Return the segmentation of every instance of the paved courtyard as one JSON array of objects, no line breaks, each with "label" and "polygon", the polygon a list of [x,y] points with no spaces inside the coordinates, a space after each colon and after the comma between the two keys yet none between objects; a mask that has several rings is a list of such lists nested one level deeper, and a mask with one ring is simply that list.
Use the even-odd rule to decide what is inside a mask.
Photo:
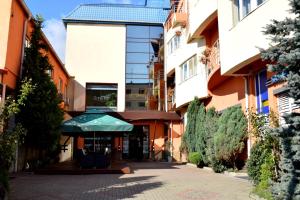
[{"label": "paved courtyard", "polygon": [[157,163],[148,162],[144,163],[131,163],[134,170],[134,174],[119,175],[115,174],[85,175],[44,175],[18,174],[15,178],[11,180],[11,186],[10,199],[15,200],[103,200],[126,199],[161,200],[175,200],[179,199],[190,200],[238,200],[255,199],[250,193],[251,189],[251,185],[246,179],[233,177],[221,174],[216,174],[212,172],[183,165],[171,165],[167,163]]}]

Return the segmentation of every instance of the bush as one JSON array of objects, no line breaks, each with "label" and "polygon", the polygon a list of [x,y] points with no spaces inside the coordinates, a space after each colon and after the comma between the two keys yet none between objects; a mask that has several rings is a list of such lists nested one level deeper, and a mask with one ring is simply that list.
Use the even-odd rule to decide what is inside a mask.
[{"label": "bush", "polygon": [[266,151],[264,147],[264,145],[262,141],[259,141],[252,147],[250,157],[247,162],[247,168],[249,177],[254,183],[256,186],[259,182],[260,176],[261,174],[260,169],[262,164],[263,164],[266,157]]},{"label": "bush", "polygon": [[274,171],[275,165],[274,156],[270,153],[265,156],[264,163],[261,165],[260,170],[259,184],[255,187],[254,192],[255,193],[259,196],[263,198],[268,200],[272,200],[271,186],[271,182],[274,177]]},{"label": "bush", "polygon": [[195,164],[198,166],[202,165],[203,161],[201,156],[199,152],[193,152],[189,153],[188,159],[190,163]]},{"label": "bush", "polygon": [[213,171],[217,173],[221,173],[225,171],[227,169],[226,165],[225,165],[219,160],[214,157],[213,157],[211,161]]},{"label": "bush", "polygon": [[214,138],[214,142],[215,158],[221,162],[221,163],[225,163],[230,167],[236,168],[236,161],[239,155],[243,150],[245,146],[244,142],[247,136],[247,120],[240,106],[236,106],[228,108],[224,111],[218,121],[218,130]]}]

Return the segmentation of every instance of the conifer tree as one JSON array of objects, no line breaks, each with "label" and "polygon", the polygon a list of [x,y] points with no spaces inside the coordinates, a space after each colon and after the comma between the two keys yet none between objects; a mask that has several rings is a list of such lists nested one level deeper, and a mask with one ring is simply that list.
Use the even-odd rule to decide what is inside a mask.
[{"label": "conifer tree", "polygon": [[[202,103],[199,107],[197,114],[196,123],[196,151],[200,153],[201,157],[203,160],[204,161],[206,157],[206,151],[205,153],[207,139],[205,127],[205,123],[206,111],[205,107]],[[206,164],[205,162],[204,164]]]},{"label": "conifer tree", "polygon": [[[268,50],[262,52],[262,58],[270,62],[268,67],[270,71],[275,72],[277,77],[285,77],[287,84],[288,91],[288,96],[294,99],[297,106],[300,106],[300,0],[290,0],[291,12],[293,14],[293,18],[287,18],[282,21],[273,20],[272,24],[271,24],[266,27],[265,34],[271,37],[272,45]],[[275,199],[282,199],[287,200],[296,199],[300,199],[300,118],[300,113],[293,112],[285,117],[285,119],[288,125],[274,130],[274,135],[279,137],[281,149],[281,159],[280,163],[281,175],[279,182],[274,184],[273,188],[273,194]]]},{"label": "conifer tree", "polygon": [[31,80],[32,84],[36,86],[32,95],[28,96],[23,106],[20,107],[20,112],[17,117],[22,124],[28,131],[25,140],[25,145],[38,150],[39,154],[39,160],[43,156],[51,157],[54,154],[59,152],[60,125],[63,119],[63,111],[59,108],[59,104],[61,101],[58,95],[56,87],[52,81],[47,71],[52,69],[47,56],[48,49],[42,39],[42,33],[41,29],[43,20],[38,15],[34,22],[34,28],[31,34],[30,43],[29,47],[25,48],[25,54],[22,75],[22,80]]},{"label": "conifer tree", "polygon": [[195,152],[196,148],[196,127],[197,113],[199,109],[200,103],[197,97],[189,104],[187,112],[187,123],[185,132],[183,136],[183,141],[187,146],[189,152]]}]

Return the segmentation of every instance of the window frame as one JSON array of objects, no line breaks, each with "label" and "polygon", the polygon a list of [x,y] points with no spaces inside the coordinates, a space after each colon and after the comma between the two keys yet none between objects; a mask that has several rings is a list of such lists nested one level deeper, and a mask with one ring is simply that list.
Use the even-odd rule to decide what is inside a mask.
[{"label": "window frame", "polygon": [[[180,72],[181,78],[180,82],[183,82],[191,78],[192,77],[197,75],[198,62],[197,61],[197,54],[194,55],[190,57],[190,58],[180,65]],[[191,67],[192,65],[192,69]]]}]

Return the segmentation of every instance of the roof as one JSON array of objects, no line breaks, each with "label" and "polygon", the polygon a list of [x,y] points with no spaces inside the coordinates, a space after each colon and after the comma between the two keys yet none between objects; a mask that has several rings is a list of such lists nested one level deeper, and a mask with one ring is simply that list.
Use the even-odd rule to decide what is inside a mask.
[{"label": "roof", "polygon": [[80,5],[64,18],[63,17],[64,24],[71,23],[81,22],[90,23],[98,23],[131,24],[163,24],[168,16],[169,10],[168,8],[160,7],[154,7],[156,1],[152,0],[152,6],[146,6],[148,5],[141,6],[129,4],[109,4],[105,3],[99,4],[84,4]]},{"label": "roof", "polygon": [[113,113],[108,113],[122,119],[126,121],[149,120],[156,120],[175,121],[180,121],[181,119],[179,115],[175,112],[153,111],[149,110],[145,111],[129,111]]}]

